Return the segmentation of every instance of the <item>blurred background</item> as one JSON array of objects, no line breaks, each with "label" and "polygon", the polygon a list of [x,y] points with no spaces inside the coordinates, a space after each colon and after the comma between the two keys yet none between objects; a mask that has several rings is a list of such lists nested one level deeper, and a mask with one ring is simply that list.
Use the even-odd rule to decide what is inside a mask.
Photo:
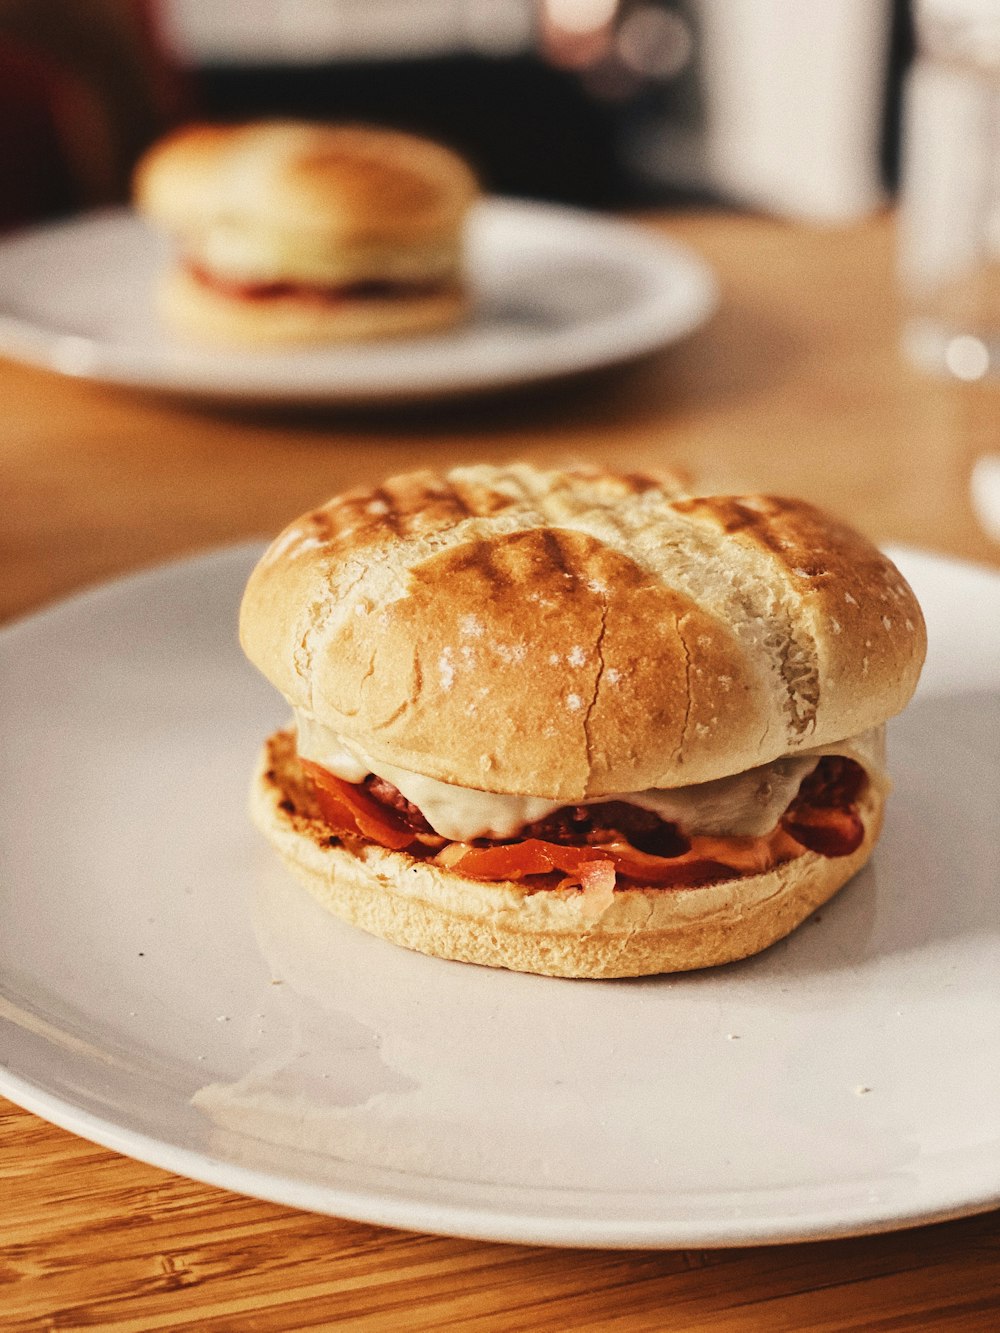
[{"label": "blurred background", "polygon": [[897,184],[902,79],[914,52],[909,0],[371,0],[0,0],[0,226],[7,228],[127,197],[130,172],[139,153],[167,127],[194,117],[229,120],[265,115],[358,119],[416,129],[446,141],[470,157],[490,190],[599,207],[713,202],[824,224],[850,222],[879,207]]}]

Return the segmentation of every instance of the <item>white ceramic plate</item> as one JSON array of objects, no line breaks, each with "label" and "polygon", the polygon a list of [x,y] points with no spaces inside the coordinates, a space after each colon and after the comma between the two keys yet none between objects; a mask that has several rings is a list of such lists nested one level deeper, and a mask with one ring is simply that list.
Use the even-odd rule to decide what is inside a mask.
[{"label": "white ceramic plate", "polygon": [[473,319],[454,331],[414,338],[312,349],[238,352],[207,350],[175,341],[160,328],[153,310],[151,292],[170,248],[135,215],[124,211],[103,212],[27,232],[0,243],[0,353],[66,374],[144,389],[226,399],[283,402],[376,402],[472,392],[521,385],[628,360],[687,334],[711,313],[717,301],[716,284],[706,263],[682,246],[636,226],[565,208],[514,200],[490,199],[477,206],[470,226],[468,270],[474,297]]},{"label": "white ceramic plate", "polygon": [[282,871],[245,816],[245,790],[259,741],[284,712],[272,689],[244,663],[235,640],[235,609],[255,551],[247,546],[153,571],[85,594],[0,633],[0,1091],[50,1120],[112,1148],[206,1181],[286,1203],[379,1223],[513,1241],[641,1247],[744,1244],[869,1231],[983,1209],[1000,1202],[1000,575],[906,552],[900,559],[927,611],[932,647],[919,697],[890,730],[895,787],[886,834],[870,867],[795,935],[755,959],[703,974],[622,982],[568,982],[483,969],[413,955],[329,919]]}]

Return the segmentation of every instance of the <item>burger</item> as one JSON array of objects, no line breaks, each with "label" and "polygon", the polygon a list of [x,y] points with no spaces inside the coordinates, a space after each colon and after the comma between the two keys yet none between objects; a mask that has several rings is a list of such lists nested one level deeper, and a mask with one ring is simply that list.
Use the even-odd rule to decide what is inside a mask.
[{"label": "burger", "polygon": [[179,334],[214,343],[265,344],[378,338],[441,329],[461,320],[468,308],[461,275],[463,225],[478,189],[465,161],[442,146],[410,134],[361,126],[333,126],[290,121],[264,121],[236,126],[191,125],[158,142],[139,163],[133,188],[138,209],[178,239],[181,258],[166,271],[158,297],[163,320]]},{"label": "burger", "polygon": [[925,654],[925,627],[915,596],[893,564],[857,532],[801,501],[763,496],[688,496],[669,477],[514,465],[414,473],[341,495],[292,523],[269,548],[249,578],[240,614],[244,651],[287,699],[295,720],[266,741],[253,786],[252,816],[295,876],[333,913],[397,944],[446,958],[565,977],[618,977],[707,967],[752,955],[788,934],[867,863],[879,835],[889,783],[884,766],[884,722],[909,701]]}]

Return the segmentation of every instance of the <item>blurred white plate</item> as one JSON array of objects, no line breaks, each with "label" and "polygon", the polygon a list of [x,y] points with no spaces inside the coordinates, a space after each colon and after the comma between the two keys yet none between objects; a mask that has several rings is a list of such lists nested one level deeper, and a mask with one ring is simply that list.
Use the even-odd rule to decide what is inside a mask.
[{"label": "blurred white plate", "polygon": [[211,398],[280,402],[376,402],[456,394],[521,385],[628,360],[685,335],[708,317],[718,301],[715,281],[706,263],[682,246],[633,225],[569,209],[515,200],[489,199],[477,206],[470,228],[468,269],[475,300],[474,316],[461,328],[439,334],[362,344],[270,351],[219,351],[184,345],[161,330],[151,304],[157,272],[168,260],[169,246],[138,217],[127,211],[104,212],[22,233],[0,243],[0,353],[69,375],[138,388]]},{"label": "blurred white plate", "polygon": [[932,649],[918,698],[890,730],[895,789],[885,836],[870,867],[793,936],[753,960],[698,975],[619,982],[567,982],[478,968],[410,954],[331,919],[291,882],[245,816],[245,790],[260,738],[284,716],[274,691],[243,662],[235,638],[236,604],[256,551],[242,547],[147,573],[81,596],[0,633],[0,1092],[76,1133],[171,1170],[285,1203],[379,1223],[511,1241],[639,1247],[743,1244],[872,1231],[1000,1204],[1000,913],[997,829],[1000,782],[1000,575],[914,553],[900,559],[927,611]]}]

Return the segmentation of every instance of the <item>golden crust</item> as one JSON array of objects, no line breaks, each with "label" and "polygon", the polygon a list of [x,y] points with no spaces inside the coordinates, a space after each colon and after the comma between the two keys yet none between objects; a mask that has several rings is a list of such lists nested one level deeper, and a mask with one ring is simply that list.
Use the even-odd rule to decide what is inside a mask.
[{"label": "golden crust", "polygon": [[[675,502],[675,509],[714,534],[716,538],[764,555],[779,567],[798,600],[798,615],[808,626],[817,654],[817,686],[821,683],[827,707],[833,702],[843,720],[841,736],[852,735],[871,726],[869,697],[897,687],[906,695],[890,712],[898,711],[909,699],[926,652],[926,634],[922,614],[910,588],[891,562],[854,529],[804,502],[784,497],[698,497]],[[803,716],[808,726],[811,710],[819,707],[818,693],[803,700]]]},{"label": "golden crust", "polygon": [[474,176],[462,159],[444,147],[420,137],[396,131],[356,125],[337,126],[291,121],[262,121],[234,126],[190,125],[155,144],[138,164],[133,184],[137,206],[159,224],[183,234],[202,231],[221,220],[324,238],[337,245],[386,241],[404,242],[452,234],[460,225],[477,192]]},{"label": "golden crust", "polygon": [[894,566],[864,539],[806,504],[763,497],[682,499],[676,481],[589,471],[551,472],[515,465],[408,475],[343,495],[296,521],[276,540],[250,577],[241,612],[241,639],[249,657],[291,701],[380,761],[461,786],[568,801],[656,786],[680,786],[727,776],[802,748],[832,743],[880,724],[904,706],[914,689],[925,651],[924,625],[916,600]]},{"label": "golden crust", "polygon": [[341,303],[286,296],[253,301],[230,296],[196,280],[181,266],[165,274],[158,293],[157,309],[165,325],[180,336],[216,346],[265,347],[286,344],[374,340],[433,332],[454,326],[466,317],[469,305],[463,293],[451,285],[410,295],[352,298]]},{"label": "golden crust", "polygon": [[311,815],[291,761],[295,748],[287,734],[279,733],[265,745],[251,792],[251,815],[292,872],[327,909],[348,922],[399,945],[439,957],[561,977],[609,978],[691,970],[749,957],[784,937],[840,888],[867,862],[881,829],[884,796],[870,783],[859,808],[866,829],[864,842],[852,856],[834,859],[807,852],[769,872],[695,889],[632,888],[615,891],[611,904],[597,906],[580,890],[532,890],[516,882],[484,883],[359,839],[331,842],[328,827]]}]

